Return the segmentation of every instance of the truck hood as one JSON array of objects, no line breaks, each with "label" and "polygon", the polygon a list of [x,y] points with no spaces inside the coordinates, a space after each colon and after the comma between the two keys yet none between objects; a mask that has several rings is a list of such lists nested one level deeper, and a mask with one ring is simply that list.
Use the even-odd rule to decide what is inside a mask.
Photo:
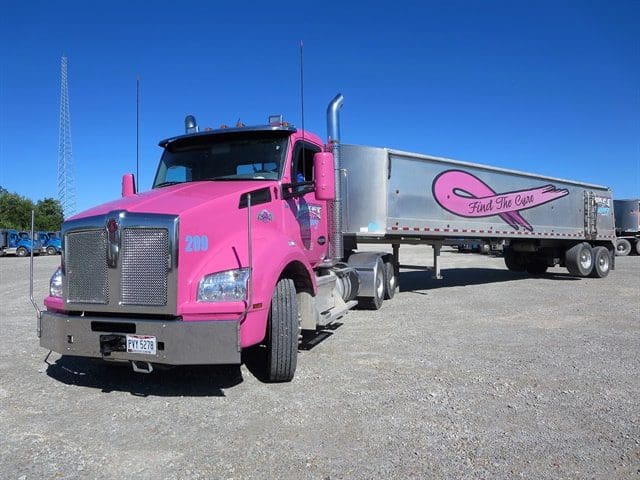
[{"label": "truck hood", "polygon": [[214,203],[225,197],[235,196],[239,197],[243,193],[278,184],[277,181],[254,181],[204,181],[179,184],[155,189],[106,203],[77,214],[66,220],[73,220],[106,214],[112,211],[121,211],[180,215],[192,209],[200,207],[207,203]]}]

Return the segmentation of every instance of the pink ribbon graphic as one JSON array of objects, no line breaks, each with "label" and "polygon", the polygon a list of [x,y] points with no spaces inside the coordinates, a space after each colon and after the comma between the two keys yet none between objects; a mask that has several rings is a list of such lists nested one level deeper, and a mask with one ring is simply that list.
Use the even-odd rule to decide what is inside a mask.
[{"label": "pink ribbon graphic", "polygon": [[466,172],[458,170],[448,170],[437,176],[432,187],[434,198],[444,209],[459,216],[471,218],[486,217],[498,215],[508,224],[517,231],[520,225],[527,230],[533,231],[532,226],[520,215],[520,211],[538,206],[568,195],[568,189],[559,189],[550,184],[535,188],[498,194],[482,181],[476,177]]}]

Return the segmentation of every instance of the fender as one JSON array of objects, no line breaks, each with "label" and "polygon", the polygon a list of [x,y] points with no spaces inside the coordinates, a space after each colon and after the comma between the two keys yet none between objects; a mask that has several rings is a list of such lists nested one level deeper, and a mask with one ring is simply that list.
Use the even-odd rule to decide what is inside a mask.
[{"label": "fender", "polygon": [[[275,229],[260,231],[256,228],[253,246],[253,271],[251,283],[252,293],[252,307],[240,327],[241,346],[246,347],[260,343],[265,337],[270,304],[277,282],[284,271],[292,264],[296,265],[308,278],[311,293],[315,296],[317,289],[315,275],[308,262],[304,251],[287,236]],[[196,254],[182,255],[181,261],[183,268],[179,273],[184,276],[178,287],[178,315],[182,315],[187,321],[237,318],[244,310],[244,303],[239,302],[203,304],[197,302],[197,292],[200,280],[205,275],[226,270],[248,267],[248,260],[246,232],[236,231],[221,239],[207,251]]]},{"label": "fender", "polygon": [[284,236],[277,235],[272,240],[260,243],[253,253],[254,271],[252,282],[253,293],[252,304],[260,306],[249,313],[240,328],[241,347],[246,347],[260,343],[265,338],[271,299],[273,295],[278,281],[287,268],[292,265],[301,265],[308,276],[313,296],[317,294],[317,286],[314,272],[308,263],[304,252],[297,244],[291,245],[287,242],[287,250],[276,256],[274,252],[281,252]]}]

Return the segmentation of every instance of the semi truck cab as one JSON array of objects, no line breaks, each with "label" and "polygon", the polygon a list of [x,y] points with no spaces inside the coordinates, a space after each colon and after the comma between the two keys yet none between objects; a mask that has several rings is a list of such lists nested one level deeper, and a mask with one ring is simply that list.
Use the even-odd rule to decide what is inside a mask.
[{"label": "semi truck cab", "polygon": [[[153,364],[239,364],[243,349],[262,343],[267,346],[266,379],[283,382],[293,378],[301,329],[313,330],[337,319],[355,305],[360,283],[355,268],[328,256],[331,203],[335,198],[335,166],[330,148],[317,135],[299,130],[276,117],[268,125],[199,131],[192,116],[187,118],[186,134],[161,141],[162,153],[151,191],[136,194],[132,175],[123,176],[123,197],[69,218],[62,226],[62,263],[51,279],[51,286],[40,321],[41,345],[63,354],[132,362],[134,370],[150,372]],[[385,295],[373,285],[382,285],[382,263],[373,257],[369,280],[372,284],[364,296]],[[360,271],[369,267],[361,260]]]}]

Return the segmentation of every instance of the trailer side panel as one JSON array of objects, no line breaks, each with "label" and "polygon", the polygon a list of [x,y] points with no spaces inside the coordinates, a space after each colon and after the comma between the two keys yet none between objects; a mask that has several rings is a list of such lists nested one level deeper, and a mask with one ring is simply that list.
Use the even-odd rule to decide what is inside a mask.
[{"label": "trailer side panel", "polygon": [[541,176],[452,160],[380,148],[348,145],[342,145],[342,160],[346,175],[346,233],[358,235],[382,235],[405,234],[427,237],[553,238],[560,239],[610,241],[615,238],[612,193],[607,187]]}]

